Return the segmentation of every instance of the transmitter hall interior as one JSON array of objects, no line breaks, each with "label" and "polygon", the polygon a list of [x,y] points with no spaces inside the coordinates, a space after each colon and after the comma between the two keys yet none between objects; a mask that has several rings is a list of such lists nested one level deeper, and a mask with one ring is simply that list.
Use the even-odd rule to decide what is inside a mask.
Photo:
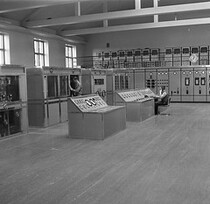
[{"label": "transmitter hall interior", "polygon": [[58,204],[210,204],[210,59],[210,2],[206,0],[66,0],[15,1],[0,1],[0,204],[37,204],[41,203]]}]

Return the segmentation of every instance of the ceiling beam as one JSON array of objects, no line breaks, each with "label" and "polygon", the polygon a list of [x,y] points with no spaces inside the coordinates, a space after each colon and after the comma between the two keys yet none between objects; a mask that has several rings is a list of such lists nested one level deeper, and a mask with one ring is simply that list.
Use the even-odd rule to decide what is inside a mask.
[{"label": "ceiling beam", "polygon": [[[157,8],[158,6],[158,0],[153,0],[154,8]],[[154,15],[154,22],[156,22],[157,23],[159,19],[158,20],[158,15]]]},{"label": "ceiling beam", "polygon": [[20,26],[20,23],[18,21],[11,19],[0,17],[0,24],[3,23],[5,23],[9,25],[13,25]]},{"label": "ceiling beam", "polygon": [[88,29],[72,30],[63,31],[62,30],[61,35],[66,37],[69,36],[79,35],[92,34],[104,33],[111,32],[123,31],[134,30],[146,29],[157,28],[171,27],[180,26],[199,25],[206,24],[210,24],[210,18],[196,18],[198,19],[179,20],[169,21],[153,23],[146,23],[129,25],[113,26],[108,27],[104,27]]},{"label": "ceiling beam", "polygon": [[[4,0],[2,1],[0,0],[0,14],[3,13],[13,12],[18,11],[32,9],[45,7],[59,5],[67,4],[72,3],[81,2],[90,1],[92,0]],[[102,0],[95,0],[98,1],[104,1]]]},{"label": "ceiling beam", "polygon": [[[103,12],[106,13],[108,12],[108,6],[107,2],[104,2],[103,5]],[[103,21],[103,25],[104,27],[108,27],[108,20],[106,19],[104,20]]]},{"label": "ceiling beam", "polygon": [[210,9],[210,2],[207,2],[203,3],[196,3],[179,5],[167,6],[149,8],[120,11],[111,12],[96,14],[87,15],[70,17],[58,18],[54,19],[40,20],[30,21],[25,24],[25,27],[31,28],[35,28],[52,26],[63,25],[67,25],[79,23],[91,22],[103,20],[117,19],[121,18],[136,17],[147,16],[163,14],[174,13],[193,11],[207,10]]},{"label": "ceiling beam", "polygon": [[24,17],[21,21],[20,24],[23,25],[24,25],[25,22],[38,12],[40,8],[33,8],[35,9],[31,9],[29,14]]},{"label": "ceiling beam", "polygon": [[82,3],[78,2],[74,4],[75,6],[75,15],[77,16],[81,16],[81,4]]},{"label": "ceiling beam", "polygon": [[135,9],[141,9],[141,0],[135,0]]}]

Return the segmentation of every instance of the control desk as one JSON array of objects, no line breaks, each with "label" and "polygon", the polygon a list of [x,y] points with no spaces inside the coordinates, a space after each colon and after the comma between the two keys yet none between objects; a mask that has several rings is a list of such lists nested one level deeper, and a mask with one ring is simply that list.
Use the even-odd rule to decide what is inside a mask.
[{"label": "control desk", "polygon": [[145,94],[146,90],[144,89],[140,90],[134,90],[126,91],[116,92],[116,105],[124,105],[126,108],[126,117],[127,121],[140,122],[154,115],[154,99],[149,97],[145,98]]},{"label": "control desk", "polygon": [[68,108],[69,130],[69,137],[72,138],[97,139],[104,139],[109,136],[114,134],[126,128],[126,112],[124,106],[108,106],[106,102],[97,94],[93,94],[89,95],[74,97],[68,99]]}]

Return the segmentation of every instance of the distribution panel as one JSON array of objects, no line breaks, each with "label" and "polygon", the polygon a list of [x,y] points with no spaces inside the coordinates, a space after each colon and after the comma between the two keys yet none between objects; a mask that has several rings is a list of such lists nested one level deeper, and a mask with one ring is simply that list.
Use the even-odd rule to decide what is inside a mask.
[{"label": "distribution panel", "polygon": [[142,58],[141,49],[136,49],[134,52],[134,67],[140,68],[141,66],[142,68]]},{"label": "distribution panel", "polygon": [[173,63],[173,59],[172,48],[166,48],[165,51],[165,66],[168,67],[172,67]]},{"label": "distribution panel", "polygon": [[199,48],[197,47],[191,47],[191,54],[190,59],[191,65],[199,65]]},{"label": "distribution panel", "polygon": [[126,66],[124,67],[129,68],[133,68],[134,66],[133,61],[134,63],[134,51],[132,50],[127,50],[126,53]]},{"label": "distribution panel", "polygon": [[124,50],[120,50],[118,51],[119,63],[119,68],[125,68],[125,62],[126,60],[125,55],[125,51]]},{"label": "distribution panel", "polygon": [[195,46],[189,47],[167,47],[162,50],[159,48],[147,48],[141,49],[141,48],[125,50],[120,50],[116,52],[115,50],[109,51],[108,50],[97,52],[93,59],[93,63],[94,67],[101,68],[99,67],[108,68],[129,68],[152,67],[175,67],[179,66],[200,65],[209,65],[209,46]]},{"label": "distribution panel", "polygon": [[181,99],[184,103],[185,101],[188,102],[192,102],[193,100],[193,88],[194,84],[193,77],[193,71],[194,70],[190,69],[183,68],[181,71],[181,78],[182,92]]},{"label": "distribution panel", "polygon": [[173,48],[173,66],[178,67],[176,66],[181,66],[181,48]]},{"label": "distribution panel", "polygon": [[207,46],[201,46],[200,49],[200,57],[199,64],[202,65],[208,65],[209,61],[209,47]]},{"label": "distribution panel", "polygon": [[182,50],[182,66],[189,66],[190,64],[190,47],[183,47]]},{"label": "distribution panel", "polygon": [[124,90],[134,88],[134,81],[133,70],[119,69],[118,70],[114,70],[114,88],[115,86],[114,90]]},{"label": "distribution panel", "polygon": [[152,70],[151,68],[151,70],[147,69],[146,72],[146,88],[150,88],[154,93],[157,93],[157,74],[156,70]]},{"label": "distribution panel", "polygon": [[99,52],[95,54],[97,55],[93,57],[93,66],[95,69],[99,69],[102,68],[102,54],[103,53]]},{"label": "distribution panel", "polygon": [[110,105],[114,105],[115,103],[114,99],[115,91],[120,90],[124,90],[133,89],[134,87],[134,74],[133,69],[111,69],[107,70],[107,103]]},{"label": "distribution panel", "polygon": [[117,51],[112,51],[111,54],[110,66],[108,67],[113,68],[118,68],[119,67],[118,60],[118,55]]},{"label": "distribution panel", "polygon": [[154,67],[160,67],[161,66],[160,61],[160,49],[156,48],[158,49],[151,49],[151,65],[149,66]]},{"label": "distribution panel", "polygon": [[98,70],[92,69],[82,69],[82,91],[83,95],[90,94],[97,94],[102,97],[106,102],[107,99],[107,70],[105,69],[96,69]]},{"label": "distribution panel", "polygon": [[138,69],[133,69],[134,73],[134,88],[145,88],[145,69],[140,69],[140,68]]},{"label": "distribution panel", "polygon": [[109,64],[110,62],[110,52],[106,51],[108,52],[104,52],[103,55],[103,67],[106,68],[110,68]]},{"label": "distribution panel", "polygon": [[170,90],[169,94],[171,97],[171,101],[176,102],[180,102],[181,100],[181,82],[180,73],[180,69],[176,68],[174,69],[169,69],[169,90]]},{"label": "distribution panel", "polygon": [[205,102],[206,100],[207,89],[206,88],[206,68],[194,68],[194,101],[197,102]]},{"label": "distribution panel", "polygon": [[107,87],[106,80],[107,82],[106,75],[106,70],[92,70],[91,73],[92,92],[90,93],[95,93],[99,95],[103,100],[107,101]]},{"label": "distribution panel", "polygon": [[145,67],[150,67],[151,55],[151,50],[149,48],[145,48],[142,53],[142,66]]},{"label": "distribution panel", "polygon": [[169,82],[168,69],[157,69],[157,85],[158,91],[161,86],[165,86],[166,91],[167,93],[169,92],[168,85]]}]

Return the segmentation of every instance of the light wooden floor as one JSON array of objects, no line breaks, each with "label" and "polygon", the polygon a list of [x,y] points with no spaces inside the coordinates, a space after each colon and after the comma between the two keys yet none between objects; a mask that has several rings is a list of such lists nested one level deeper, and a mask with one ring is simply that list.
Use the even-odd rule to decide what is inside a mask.
[{"label": "light wooden floor", "polygon": [[33,131],[30,134],[0,141],[0,204],[97,204],[210,204],[210,104],[171,104],[170,116],[155,116],[141,123],[127,123],[127,129],[117,134],[102,141],[80,140],[75,140],[67,138],[67,124],[63,124],[55,127]]}]

